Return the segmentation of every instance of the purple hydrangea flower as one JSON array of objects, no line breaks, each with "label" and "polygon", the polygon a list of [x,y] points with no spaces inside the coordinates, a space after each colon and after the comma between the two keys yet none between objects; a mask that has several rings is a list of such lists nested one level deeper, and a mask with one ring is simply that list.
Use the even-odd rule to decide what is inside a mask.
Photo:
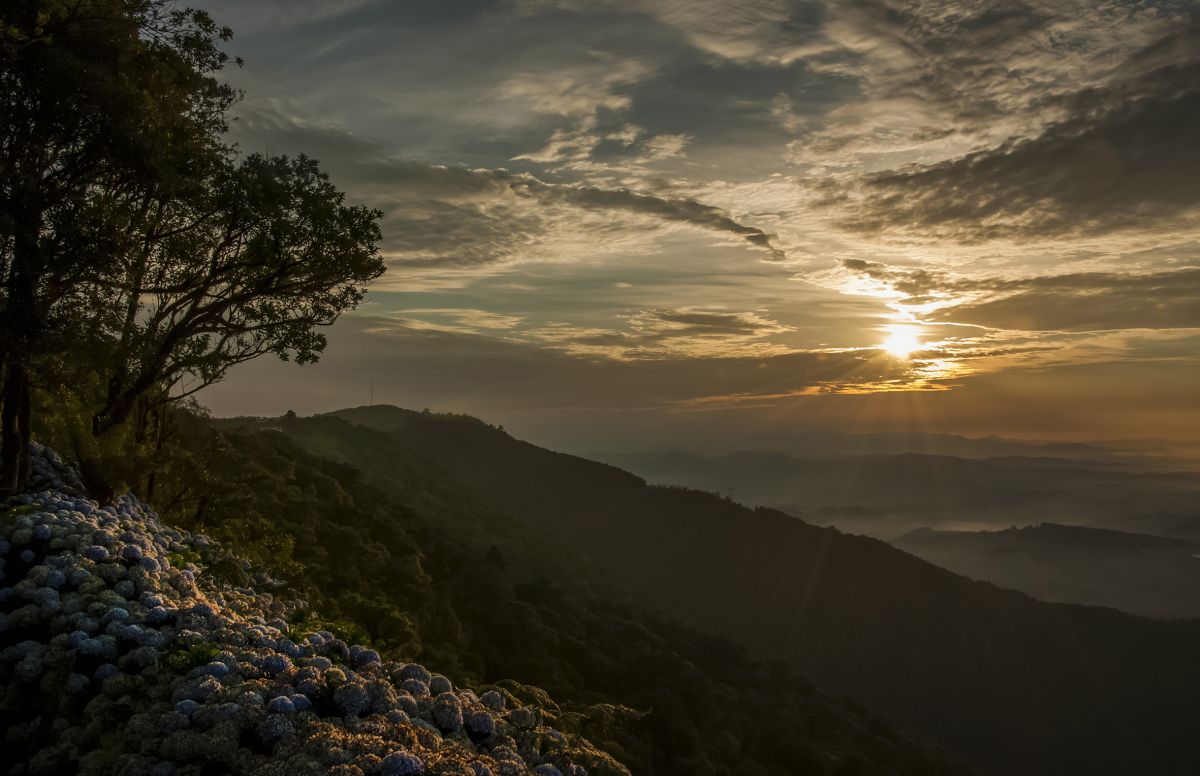
[{"label": "purple hydrangea flower", "polygon": [[425,769],[423,761],[409,752],[397,751],[384,758],[379,768],[379,773],[383,776],[413,776],[424,773]]}]

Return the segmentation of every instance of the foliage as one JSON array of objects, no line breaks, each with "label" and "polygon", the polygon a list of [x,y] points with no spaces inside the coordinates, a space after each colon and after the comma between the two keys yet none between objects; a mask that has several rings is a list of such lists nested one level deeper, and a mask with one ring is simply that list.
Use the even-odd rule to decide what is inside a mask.
[{"label": "foliage", "polygon": [[436,461],[482,497],[547,530],[603,566],[644,601],[709,633],[720,633],[746,644],[755,654],[780,658],[825,688],[857,699],[892,715],[979,764],[1021,774],[1193,773],[1193,732],[1200,727],[1200,620],[1153,620],[1103,608],[1049,604],[938,568],[881,541],[815,526],[768,508],[751,509],[705,492],[652,486],[620,469],[524,443],[479,422],[384,407],[338,411],[331,416],[384,431],[396,445]]},{"label": "foliage", "polygon": [[96,417],[96,430],[102,432],[128,419],[139,399],[161,386],[171,387],[187,377],[190,383],[172,398],[187,396],[222,378],[229,367],[268,353],[303,363],[316,361],[326,339],[314,329],[332,324],[343,311],[361,302],[367,285],[384,271],[375,246],[380,237],[378,211],[344,204],[345,195],[334,187],[313,159],[253,156],[223,167],[207,182],[196,202],[161,203],[152,233],[139,248],[122,257],[122,279],[114,289],[116,304],[97,309],[88,328],[103,330],[113,308],[127,313],[108,341],[105,361],[112,365],[105,404]]},{"label": "foliage", "polygon": [[[11,492],[28,477],[28,446],[38,409],[32,387],[98,382],[75,396],[91,405],[90,433],[100,436],[130,420],[136,443],[144,442],[158,419],[158,409],[222,378],[229,366],[269,353],[303,363],[316,360],[326,342],[317,330],[360,302],[367,284],[384,270],[377,249],[380,212],[348,204],[312,159],[237,155],[223,140],[227,113],[239,94],[214,76],[229,62],[220,45],[232,35],[202,11],[180,10],[166,0],[15,0],[0,7],[0,453],[0,492]],[[115,490],[97,459],[83,458],[95,464],[85,478]],[[78,434],[75,449],[88,446]]]},{"label": "foliage", "polygon": [[32,411],[29,388],[36,359],[78,347],[79,338],[95,334],[81,325],[79,304],[104,304],[108,297],[91,291],[110,277],[121,252],[132,249],[155,199],[186,195],[189,181],[227,156],[218,138],[225,127],[224,114],[238,94],[212,76],[228,62],[218,44],[231,35],[202,12],[178,9],[163,0],[12,0],[0,6],[0,369],[3,379],[3,434],[0,440],[0,490],[11,490],[28,475],[28,444]]},{"label": "foliage", "polygon": [[[394,444],[387,436],[334,419],[289,419],[283,423],[223,422],[220,431],[199,416],[177,421],[187,432],[173,436],[171,457],[159,479],[159,507],[167,520],[213,535],[289,581],[284,594],[301,596],[309,605],[294,617],[307,629],[320,622],[401,659],[419,659],[460,683],[493,686],[537,707],[560,728],[583,734],[639,774],[957,773],[957,768],[864,710],[826,697],[782,666],[755,662],[742,648],[665,620],[632,602],[562,544],[485,505],[442,469]],[[330,459],[358,449],[363,462],[385,460],[374,472]],[[274,556],[281,535],[290,541],[291,557]],[[567,567],[575,581],[568,586],[549,580]]]}]

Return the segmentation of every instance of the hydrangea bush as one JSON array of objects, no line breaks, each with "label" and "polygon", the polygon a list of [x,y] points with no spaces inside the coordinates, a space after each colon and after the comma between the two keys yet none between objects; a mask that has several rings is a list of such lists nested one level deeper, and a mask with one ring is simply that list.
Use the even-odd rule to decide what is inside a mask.
[{"label": "hydrangea bush", "polygon": [[[105,507],[87,498],[77,475],[52,450],[35,448],[33,491],[9,499],[0,515],[0,726],[6,731],[0,761],[6,772],[20,774],[128,774],[132,776],[198,776],[203,773],[380,775],[459,774],[466,776],[628,774],[627,770],[587,742],[541,725],[539,713],[500,688],[478,694],[418,665],[385,661],[374,649],[344,643],[328,631],[292,634],[286,617],[302,603],[218,582],[204,568],[223,551],[204,536],[170,528],[133,496],[125,495]],[[258,574],[269,590],[278,585]]]}]

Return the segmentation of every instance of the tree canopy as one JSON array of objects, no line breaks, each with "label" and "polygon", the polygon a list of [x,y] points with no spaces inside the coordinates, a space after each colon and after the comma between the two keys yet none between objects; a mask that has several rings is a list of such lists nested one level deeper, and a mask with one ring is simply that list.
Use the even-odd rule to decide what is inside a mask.
[{"label": "tree canopy", "polygon": [[93,404],[92,433],[101,434],[187,392],[172,389],[187,375],[192,391],[221,378],[229,366],[269,352],[301,363],[316,360],[325,343],[317,330],[360,302],[367,286],[384,268],[377,250],[379,213],[347,203],[313,160],[240,155],[224,139],[229,113],[240,94],[217,76],[231,60],[221,47],[232,35],[202,11],[178,8],[163,0],[12,0],[0,6],[0,428],[0,493],[16,489],[27,477],[30,430],[36,410],[32,387],[70,372],[72,384],[99,386],[84,402]]}]

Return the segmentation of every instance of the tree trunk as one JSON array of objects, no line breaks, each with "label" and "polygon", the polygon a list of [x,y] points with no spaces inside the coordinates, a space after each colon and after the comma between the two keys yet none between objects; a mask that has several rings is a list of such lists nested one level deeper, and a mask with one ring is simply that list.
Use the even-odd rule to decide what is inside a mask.
[{"label": "tree trunk", "polygon": [[28,369],[42,333],[42,317],[38,312],[37,285],[45,270],[40,246],[43,215],[36,192],[27,191],[7,202],[16,227],[13,242],[13,257],[9,275],[5,280],[5,306],[3,318],[0,322],[0,335],[4,340],[4,364],[3,386],[0,390],[0,497],[22,491],[27,484],[31,468],[31,422],[32,410]]},{"label": "tree trunk", "polygon": [[3,379],[3,387],[0,393],[0,496],[11,495],[20,491],[27,482],[30,468],[30,414],[28,376],[25,366],[17,358],[9,356]]}]

